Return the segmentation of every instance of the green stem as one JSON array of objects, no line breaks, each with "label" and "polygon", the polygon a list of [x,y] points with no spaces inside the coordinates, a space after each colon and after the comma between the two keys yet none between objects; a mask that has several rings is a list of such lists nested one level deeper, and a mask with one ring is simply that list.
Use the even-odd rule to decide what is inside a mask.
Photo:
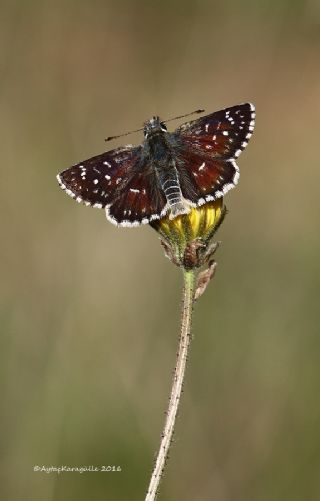
[{"label": "green stem", "polygon": [[166,418],[159,450],[154,467],[145,501],[154,501],[156,497],[163,472],[170,447],[174,430],[185,375],[185,371],[191,337],[191,328],[193,305],[194,299],[196,274],[195,270],[183,270],[184,282],[182,304],[181,330],[176,363],[168,407],[166,414]]}]

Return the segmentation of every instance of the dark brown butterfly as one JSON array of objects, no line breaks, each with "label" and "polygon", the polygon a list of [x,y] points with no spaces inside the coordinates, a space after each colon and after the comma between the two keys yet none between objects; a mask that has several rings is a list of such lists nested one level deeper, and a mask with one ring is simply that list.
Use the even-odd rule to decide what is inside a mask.
[{"label": "dark brown butterfly", "polygon": [[121,226],[135,226],[159,219],[168,214],[170,218],[189,212],[191,208],[223,196],[238,183],[239,169],[236,162],[237,158],[247,145],[253,131],[255,122],[255,110],[253,104],[245,103],[219,111],[181,125],[173,132],[168,132],[165,123],[155,116],[144,124],[144,142],[138,146],[127,145],[101,154],[79,163],[60,173],[57,177],[61,187],[78,202],[98,208],[105,208],[107,217],[112,223]]}]

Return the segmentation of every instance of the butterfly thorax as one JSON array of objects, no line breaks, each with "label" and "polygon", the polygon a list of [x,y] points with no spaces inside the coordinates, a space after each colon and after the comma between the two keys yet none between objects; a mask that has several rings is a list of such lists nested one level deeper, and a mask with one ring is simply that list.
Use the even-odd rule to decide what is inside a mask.
[{"label": "butterfly thorax", "polygon": [[173,218],[181,214],[189,213],[191,207],[186,202],[182,195],[178,172],[175,161],[175,158],[168,140],[169,134],[166,130],[165,125],[159,121],[159,124],[152,125],[145,136],[145,145],[150,161],[150,165],[154,170],[159,182],[160,187],[164,194],[171,211],[170,216]]}]

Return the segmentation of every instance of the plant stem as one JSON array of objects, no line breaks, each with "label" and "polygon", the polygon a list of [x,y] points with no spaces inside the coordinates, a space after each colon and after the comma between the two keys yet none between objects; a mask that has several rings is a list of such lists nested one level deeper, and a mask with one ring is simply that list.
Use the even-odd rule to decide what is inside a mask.
[{"label": "plant stem", "polygon": [[183,269],[184,281],[182,304],[181,331],[176,363],[168,407],[166,414],[166,418],[160,445],[145,501],[154,501],[156,497],[170,447],[174,430],[184,379],[186,364],[191,337],[191,326],[193,306],[195,290],[195,284],[196,274],[195,270],[188,270]]}]

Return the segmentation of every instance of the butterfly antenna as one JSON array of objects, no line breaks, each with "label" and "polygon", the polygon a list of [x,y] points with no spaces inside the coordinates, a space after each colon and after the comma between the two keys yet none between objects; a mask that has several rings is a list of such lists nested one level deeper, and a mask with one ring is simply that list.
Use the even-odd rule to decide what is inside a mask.
[{"label": "butterfly antenna", "polygon": [[189,113],[179,116],[177,116],[173,118],[167,119],[169,120],[164,120],[164,122],[167,122],[179,119],[184,118],[191,115],[195,114],[199,114],[204,112],[206,110],[202,109],[199,109]]},{"label": "butterfly antenna", "polygon": [[[167,122],[183,118],[194,114],[198,114],[203,112],[206,110],[202,109],[199,109],[187,114],[186,114],[165,120],[164,122]],[[111,140],[126,136],[139,131],[143,130],[143,128],[139,128],[139,129],[125,133],[120,135],[112,136],[105,138],[105,142],[107,142]]]},{"label": "butterfly antenna", "polygon": [[111,140],[116,139],[120,137],[126,136],[133,133],[143,130],[143,128],[139,128],[139,129],[125,133],[120,135],[112,136],[107,137],[105,140],[107,142]]}]

